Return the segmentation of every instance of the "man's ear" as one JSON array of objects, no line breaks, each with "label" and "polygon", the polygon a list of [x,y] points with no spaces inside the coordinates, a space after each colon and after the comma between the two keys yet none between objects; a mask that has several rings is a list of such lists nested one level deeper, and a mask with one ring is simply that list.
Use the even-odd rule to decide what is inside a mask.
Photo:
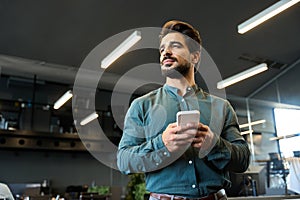
[{"label": "man's ear", "polygon": [[194,72],[195,74],[198,70],[200,65],[201,53],[200,51],[195,51],[194,53],[193,51],[192,57],[192,61],[194,65]]},{"label": "man's ear", "polygon": [[196,51],[192,53],[192,59],[191,60],[193,64],[195,64],[199,63],[200,59],[200,52],[198,51]]}]

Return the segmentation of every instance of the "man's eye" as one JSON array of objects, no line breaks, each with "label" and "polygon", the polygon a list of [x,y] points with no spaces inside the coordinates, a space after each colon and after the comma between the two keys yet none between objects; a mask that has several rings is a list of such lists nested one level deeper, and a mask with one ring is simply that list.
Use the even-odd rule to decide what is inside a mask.
[{"label": "man's eye", "polygon": [[176,48],[180,48],[182,46],[178,44],[173,44],[172,46]]},{"label": "man's eye", "polygon": [[164,50],[164,48],[160,48],[160,52],[161,54]]}]

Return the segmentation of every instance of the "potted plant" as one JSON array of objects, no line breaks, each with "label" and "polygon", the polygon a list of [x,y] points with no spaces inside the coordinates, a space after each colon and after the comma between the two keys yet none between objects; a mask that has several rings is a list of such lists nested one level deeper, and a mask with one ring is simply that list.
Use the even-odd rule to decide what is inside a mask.
[{"label": "potted plant", "polygon": [[145,178],[144,174],[140,173],[136,173],[138,174],[133,174],[129,175],[130,179],[127,185],[127,194],[125,200],[143,200],[145,199],[144,197],[150,193],[146,191],[145,182]]}]

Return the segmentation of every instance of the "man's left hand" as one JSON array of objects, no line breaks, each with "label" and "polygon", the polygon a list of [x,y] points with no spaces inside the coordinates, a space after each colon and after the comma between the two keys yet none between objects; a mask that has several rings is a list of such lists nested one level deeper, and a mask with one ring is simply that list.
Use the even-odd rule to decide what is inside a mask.
[{"label": "man's left hand", "polygon": [[198,126],[198,130],[194,139],[192,143],[192,146],[199,149],[201,148],[201,150],[206,150],[210,148],[213,142],[214,136],[214,134],[209,127],[209,126],[203,124],[199,122]]}]

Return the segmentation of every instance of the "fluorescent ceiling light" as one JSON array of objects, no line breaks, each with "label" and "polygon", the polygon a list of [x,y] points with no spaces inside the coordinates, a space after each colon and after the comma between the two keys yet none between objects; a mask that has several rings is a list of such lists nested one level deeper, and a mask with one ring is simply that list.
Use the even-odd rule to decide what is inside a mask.
[{"label": "fluorescent ceiling light", "polygon": [[99,115],[95,112],[92,113],[83,119],[80,123],[80,125],[83,125],[81,126],[85,125],[90,122],[97,118],[98,118]]},{"label": "fluorescent ceiling light", "polygon": [[73,95],[71,90],[68,90],[65,94],[58,99],[54,104],[54,109],[58,109],[70,99]]},{"label": "fluorescent ceiling light", "polygon": [[270,141],[277,140],[285,139],[289,138],[296,137],[300,136],[300,133],[295,133],[297,134],[291,134],[283,136],[273,137],[269,139]]},{"label": "fluorescent ceiling light", "polygon": [[222,89],[238,82],[248,78],[262,72],[267,70],[268,68],[266,63],[262,63],[258,65],[247,70],[230,77],[221,81],[217,83],[217,87],[218,89]]},{"label": "fluorescent ceiling light", "polygon": [[300,0],[281,0],[264,10],[247,20],[239,25],[238,26],[238,33],[242,34],[248,31],[262,23],[267,20],[283,11],[288,8],[294,5],[300,1]]},{"label": "fluorescent ceiling light", "polygon": [[277,140],[284,139],[284,136],[280,136],[278,137],[274,137],[268,139],[271,141]]},{"label": "fluorescent ceiling light", "polygon": [[243,128],[250,126],[249,125],[251,125],[251,126],[261,124],[266,122],[266,120],[262,119],[264,120],[260,120],[254,121],[250,123],[243,124],[238,127]]},{"label": "fluorescent ceiling light", "polygon": [[248,131],[243,131],[242,130],[241,135],[245,135],[248,134],[253,133],[253,130],[246,130]]},{"label": "fluorescent ceiling light", "polygon": [[141,39],[141,32],[139,31],[135,31],[127,38],[117,47],[107,56],[101,61],[101,68],[105,68],[104,69],[111,65],[111,64],[121,56],[127,51]]}]

